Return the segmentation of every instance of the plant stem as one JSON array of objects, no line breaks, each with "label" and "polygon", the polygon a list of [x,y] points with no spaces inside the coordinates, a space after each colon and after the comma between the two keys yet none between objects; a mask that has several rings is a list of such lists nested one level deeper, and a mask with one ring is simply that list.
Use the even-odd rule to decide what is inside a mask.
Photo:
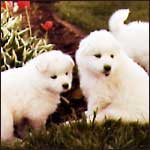
[{"label": "plant stem", "polygon": [[29,29],[30,36],[32,36],[31,26],[30,21],[30,20],[27,7],[25,7],[26,14],[27,20],[28,25]]},{"label": "plant stem", "polygon": [[5,1],[7,13],[8,16],[7,17],[9,16],[10,18],[10,11],[8,7],[8,5]]},{"label": "plant stem", "polygon": [[48,31],[46,31],[45,36],[46,44],[48,41]]}]

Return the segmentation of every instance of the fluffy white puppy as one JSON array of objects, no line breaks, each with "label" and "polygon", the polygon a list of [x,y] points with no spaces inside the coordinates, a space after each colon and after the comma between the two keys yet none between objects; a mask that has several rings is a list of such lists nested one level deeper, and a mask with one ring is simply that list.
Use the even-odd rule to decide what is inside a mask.
[{"label": "fluffy white puppy", "polygon": [[68,90],[71,88],[72,76],[72,71],[74,63],[71,57],[62,53],[61,51],[57,51],[53,50],[54,51],[43,53],[36,57],[20,68],[11,69],[7,71],[1,72],[1,140],[8,140],[12,139],[13,135],[13,127],[14,123],[18,123],[23,117],[28,118],[31,124],[35,128],[39,128],[44,125],[49,114],[51,114],[56,110],[57,106],[60,102],[60,93]]},{"label": "fluffy white puppy", "polygon": [[128,24],[124,24],[124,22],[127,18],[129,14],[129,9],[121,9],[117,11],[110,17],[109,22],[109,28],[110,30],[118,41],[124,46],[124,48],[129,56],[130,57],[136,62],[146,69],[147,72],[149,72],[149,23],[147,22],[139,22],[135,21]]},{"label": "fluffy white puppy", "polygon": [[118,42],[111,33],[103,30],[93,32],[88,36],[80,42],[79,48],[76,53],[76,59],[79,71],[80,79],[80,86],[87,100],[88,105],[87,114],[87,118],[93,119],[93,112],[97,110],[96,120],[100,122],[104,120],[106,115],[107,118],[116,119],[122,118],[123,121],[135,121],[139,120],[141,123],[148,122],[149,118],[149,77],[147,73],[137,64],[133,60],[127,56],[120,46]]}]

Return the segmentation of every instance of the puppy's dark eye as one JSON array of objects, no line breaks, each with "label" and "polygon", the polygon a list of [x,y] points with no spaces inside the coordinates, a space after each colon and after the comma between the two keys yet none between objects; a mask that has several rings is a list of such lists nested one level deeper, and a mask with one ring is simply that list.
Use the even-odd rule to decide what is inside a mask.
[{"label": "puppy's dark eye", "polygon": [[101,54],[95,54],[94,56],[97,58],[101,58]]},{"label": "puppy's dark eye", "polygon": [[114,55],[112,54],[109,56],[112,58],[114,58]]},{"label": "puppy's dark eye", "polygon": [[66,72],[65,75],[68,75],[68,72]]},{"label": "puppy's dark eye", "polygon": [[56,79],[57,77],[58,76],[54,75],[50,77],[53,79]]}]

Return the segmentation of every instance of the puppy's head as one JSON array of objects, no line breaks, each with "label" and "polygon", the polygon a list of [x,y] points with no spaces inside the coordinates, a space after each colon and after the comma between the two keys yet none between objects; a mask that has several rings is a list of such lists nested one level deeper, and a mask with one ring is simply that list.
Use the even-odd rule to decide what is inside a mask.
[{"label": "puppy's head", "polygon": [[50,92],[54,92],[59,93],[64,92],[70,89],[71,88],[72,76],[72,72],[74,64],[74,63],[71,57],[65,54],[64,54],[60,51],[53,50],[53,51],[43,53],[35,58],[34,63],[36,71],[38,75],[40,84],[44,89]]},{"label": "puppy's head", "polygon": [[108,76],[115,72],[121,62],[122,52],[119,44],[114,38],[112,35],[112,34],[105,30],[99,30],[101,31],[96,31],[91,33],[91,34],[81,41],[79,48],[76,54],[76,60],[79,67],[81,66],[81,67],[85,68],[95,75],[100,75]]}]

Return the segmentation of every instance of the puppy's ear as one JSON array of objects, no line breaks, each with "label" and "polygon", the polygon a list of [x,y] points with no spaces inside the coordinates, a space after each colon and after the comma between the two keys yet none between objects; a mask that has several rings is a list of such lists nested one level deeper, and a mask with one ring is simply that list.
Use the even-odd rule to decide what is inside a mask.
[{"label": "puppy's ear", "polygon": [[46,72],[48,67],[48,63],[44,60],[42,59],[38,59],[36,62],[35,66],[38,71],[42,73]]}]

